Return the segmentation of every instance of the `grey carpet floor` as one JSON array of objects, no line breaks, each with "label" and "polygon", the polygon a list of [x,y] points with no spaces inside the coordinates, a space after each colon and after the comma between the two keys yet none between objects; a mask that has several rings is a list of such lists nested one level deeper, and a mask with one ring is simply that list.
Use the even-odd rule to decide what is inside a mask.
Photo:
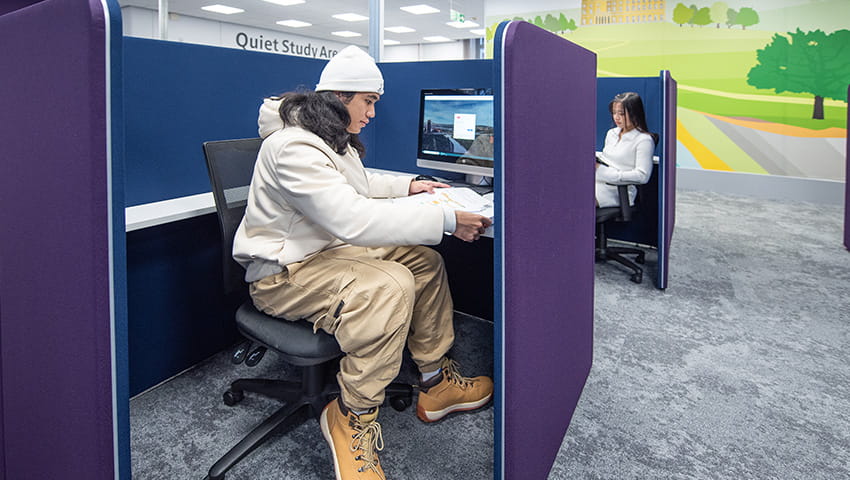
[{"label": "grey carpet floor", "polygon": [[843,209],[836,206],[774,202],[694,192],[678,192],[675,230],[671,250],[668,290],[658,291],[648,283],[632,285],[616,267],[596,265],[594,362],[585,388],[549,479],[850,479],[850,253],[842,246]]},{"label": "grey carpet floor", "polygon": [[[843,210],[836,206],[776,202],[688,191],[678,193],[676,227],[671,250],[669,288],[663,292],[652,287],[652,257],[643,285],[634,285],[616,264],[596,265],[594,361],[590,376],[549,478],[562,479],[850,479],[850,253],[841,246]],[[240,376],[294,376],[296,372],[271,355],[255,368],[229,365],[229,352],[223,352],[191,370],[131,400],[131,442],[133,479],[202,479],[212,462],[278,406],[275,402],[251,396],[233,408],[222,405],[221,394],[230,380]],[[458,415],[433,425],[419,423],[412,411],[381,410],[386,447],[381,457],[391,479],[492,479],[492,406],[480,412]],[[262,446],[230,472],[228,479],[333,479],[329,453],[315,421],[310,420]],[[492,326],[488,322],[457,315],[458,343],[455,354],[470,374],[492,373]],[[413,367],[408,361],[402,371],[405,380],[413,380]]]},{"label": "grey carpet floor", "polygon": [[[278,358],[271,352],[255,367],[230,364],[230,351],[225,351],[155,388],[131,399],[131,461],[134,480],[153,480],[202,479],[215,461],[257,425],[280,407],[279,402],[248,393],[242,402],[232,407],[223,405],[222,395],[231,381],[241,377],[298,379],[298,371]],[[439,422],[425,425],[415,417],[415,404],[401,413],[387,406],[381,409],[379,418],[386,447],[379,457],[389,478],[419,480],[493,478],[493,403],[478,411],[451,415]],[[227,473],[228,480],[326,480],[334,478],[330,454],[317,420],[306,419],[294,428],[276,435]],[[493,375],[493,323],[456,313],[456,343],[450,353],[466,375]],[[415,384],[416,370],[410,358],[405,358],[399,380]]]}]

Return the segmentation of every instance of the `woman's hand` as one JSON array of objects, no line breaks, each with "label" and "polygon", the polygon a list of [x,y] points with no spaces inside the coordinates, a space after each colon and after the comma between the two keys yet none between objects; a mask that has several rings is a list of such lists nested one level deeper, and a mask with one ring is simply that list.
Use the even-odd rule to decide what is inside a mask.
[{"label": "woman's hand", "polygon": [[424,180],[413,180],[410,184],[408,195],[412,195],[414,194],[423,192],[434,193],[436,188],[447,188],[451,186],[441,182],[430,181]]}]

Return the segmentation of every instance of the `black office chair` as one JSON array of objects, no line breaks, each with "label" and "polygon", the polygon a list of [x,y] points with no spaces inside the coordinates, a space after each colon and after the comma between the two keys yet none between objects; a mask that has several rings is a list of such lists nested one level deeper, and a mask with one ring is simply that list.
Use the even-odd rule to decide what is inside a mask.
[{"label": "black office chair", "polygon": [[[211,467],[206,480],[223,480],[227,471],[284,426],[290,424],[304,412],[317,419],[330,399],[339,394],[339,389],[330,369],[343,354],[334,337],[321,330],[314,334],[312,324],[304,320],[289,321],[272,317],[257,310],[249,299],[238,308],[235,314],[237,329],[251,342],[255,342],[261,346],[255,349],[243,343],[238,346],[233,357],[235,363],[244,360],[249,365],[256,365],[267,347],[274,349],[286,362],[303,368],[301,382],[264,379],[239,379],[233,382],[223,396],[225,404],[232,406],[243,400],[245,391],[280,399],[285,402],[281,408],[255,428]],[[244,213],[250,183],[255,162],[262,140],[255,138],[206,142],[203,146],[221,230],[225,294],[248,290],[243,278],[245,272],[231,257],[233,238]],[[390,403],[397,410],[403,410],[412,403],[412,385],[393,383],[385,390]]]},{"label": "black office chair", "polygon": [[[596,261],[614,260],[629,269],[633,272],[630,278],[634,283],[642,283],[643,269],[636,264],[645,264],[645,252],[637,248],[617,246],[609,246],[606,225],[615,222],[629,222],[638,211],[640,192],[640,187],[638,187],[638,195],[633,206],[629,204],[628,185],[618,185],[619,206],[611,207],[596,207]],[[634,262],[624,255],[637,255]]]}]

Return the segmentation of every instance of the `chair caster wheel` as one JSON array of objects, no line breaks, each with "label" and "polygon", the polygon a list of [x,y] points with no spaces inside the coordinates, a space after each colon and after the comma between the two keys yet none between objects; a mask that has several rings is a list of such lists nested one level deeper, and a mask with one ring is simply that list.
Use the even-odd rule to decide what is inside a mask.
[{"label": "chair caster wheel", "polygon": [[244,399],[244,391],[236,391],[228,389],[223,395],[223,399],[224,403],[228,406],[233,406],[240,402]]},{"label": "chair caster wheel", "polygon": [[642,283],[642,273],[636,273],[632,275],[631,275],[630,279],[635,283],[639,284]]},{"label": "chair caster wheel", "polygon": [[409,396],[396,396],[390,398],[390,405],[397,411],[401,412],[408,408],[412,403],[412,398]]}]

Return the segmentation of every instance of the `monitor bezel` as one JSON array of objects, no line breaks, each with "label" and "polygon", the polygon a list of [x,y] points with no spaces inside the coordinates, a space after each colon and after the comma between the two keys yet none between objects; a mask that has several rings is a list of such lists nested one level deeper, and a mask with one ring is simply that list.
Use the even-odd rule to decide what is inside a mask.
[{"label": "monitor bezel", "polygon": [[426,168],[436,170],[488,177],[493,178],[494,166],[472,165],[446,161],[444,157],[424,153],[422,146],[422,129],[424,128],[425,100],[427,96],[446,95],[493,96],[493,88],[441,88],[437,89],[420,89],[420,95],[417,138],[417,167]]}]

